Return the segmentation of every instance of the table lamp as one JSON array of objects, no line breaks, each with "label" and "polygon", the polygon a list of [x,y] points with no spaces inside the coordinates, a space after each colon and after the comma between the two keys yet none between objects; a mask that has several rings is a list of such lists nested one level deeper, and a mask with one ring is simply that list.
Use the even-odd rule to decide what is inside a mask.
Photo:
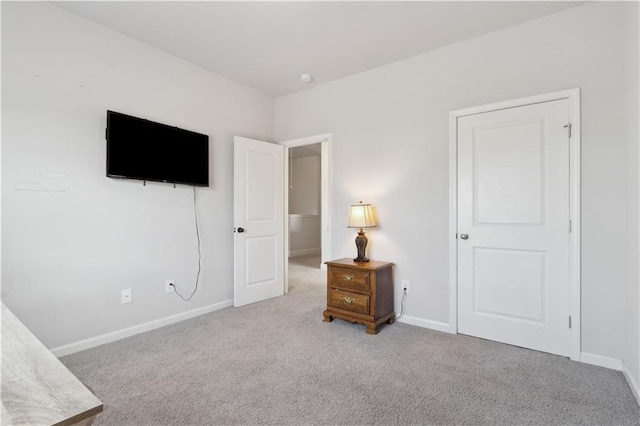
[{"label": "table lamp", "polygon": [[357,258],[354,259],[355,262],[367,262],[370,260],[365,256],[365,252],[368,240],[363,229],[377,226],[372,210],[371,204],[363,204],[361,200],[360,203],[355,205],[351,205],[348,228],[360,228],[357,236],[355,240],[357,251]]}]

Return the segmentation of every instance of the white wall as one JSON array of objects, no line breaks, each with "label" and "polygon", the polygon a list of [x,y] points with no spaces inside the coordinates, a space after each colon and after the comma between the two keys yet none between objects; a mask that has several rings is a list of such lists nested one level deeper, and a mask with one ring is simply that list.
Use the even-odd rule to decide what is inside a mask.
[{"label": "white wall", "polygon": [[313,254],[321,254],[321,235],[320,231],[321,223],[321,219],[319,215],[311,215],[289,214],[289,257]]},{"label": "white wall", "polygon": [[306,156],[308,157],[293,158],[291,162],[291,178],[289,184],[289,213],[294,214],[320,215],[320,156]]},{"label": "white wall", "polygon": [[[352,232],[346,228],[348,205],[359,200],[375,204],[381,226],[368,231],[370,258],[396,263],[395,278],[411,280],[412,288],[406,303],[406,314],[433,325],[447,326],[449,301],[448,278],[448,112],[457,109],[576,87],[582,90],[582,351],[622,360],[625,336],[627,177],[627,105],[625,101],[629,83],[624,74],[625,7],[619,3],[593,3],[460,43],[340,80],[276,99],[275,120],[276,140],[285,140],[329,132],[333,134],[332,167],[333,256],[337,258],[352,254]],[[396,306],[401,298],[396,285]]]},{"label": "white wall", "polygon": [[627,193],[628,201],[627,210],[628,214],[627,219],[627,269],[628,273],[627,282],[626,311],[626,337],[623,356],[625,372],[628,376],[631,385],[640,403],[640,274],[640,218],[639,199],[640,191],[639,158],[640,154],[639,143],[640,134],[639,129],[639,88],[638,78],[640,74],[639,61],[639,52],[640,48],[638,26],[640,8],[637,2],[626,3],[626,14],[627,22],[625,28],[627,32],[624,46],[627,63],[625,69],[629,88],[627,95],[628,153],[628,180]]},{"label": "white wall", "polygon": [[289,184],[289,256],[293,256],[320,253],[321,245],[320,191],[321,187],[320,172],[320,156],[311,156],[293,158],[291,162],[291,178]]},{"label": "white wall", "polygon": [[[232,175],[232,139],[235,134],[269,141],[273,135],[273,99],[45,3],[2,3],[2,301],[50,348],[225,301],[233,298]],[[163,184],[105,178],[105,121],[107,108],[210,135],[210,187],[197,189],[203,257],[203,269],[198,291],[188,304],[165,292],[165,279],[174,278],[186,294],[193,289],[197,265],[196,239],[191,187]],[[133,303],[120,305],[120,289],[132,288]]]}]

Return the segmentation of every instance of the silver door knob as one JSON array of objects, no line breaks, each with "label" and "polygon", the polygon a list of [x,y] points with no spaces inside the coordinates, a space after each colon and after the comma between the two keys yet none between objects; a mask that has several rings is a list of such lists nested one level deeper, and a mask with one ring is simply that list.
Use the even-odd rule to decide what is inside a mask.
[{"label": "silver door knob", "polygon": [[468,234],[460,234],[460,238],[464,240],[467,240],[469,238]]}]

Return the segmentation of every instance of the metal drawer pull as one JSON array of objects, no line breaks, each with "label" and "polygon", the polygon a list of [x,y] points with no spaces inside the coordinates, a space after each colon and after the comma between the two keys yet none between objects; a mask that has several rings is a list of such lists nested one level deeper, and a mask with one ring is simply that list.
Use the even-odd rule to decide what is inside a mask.
[{"label": "metal drawer pull", "polygon": [[342,297],[344,303],[349,305],[356,301],[355,300],[354,298],[350,298],[345,296]]},{"label": "metal drawer pull", "polygon": [[353,275],[345,275],[345,278],[344,276],[345,281],[351,281],[353,279]]}]

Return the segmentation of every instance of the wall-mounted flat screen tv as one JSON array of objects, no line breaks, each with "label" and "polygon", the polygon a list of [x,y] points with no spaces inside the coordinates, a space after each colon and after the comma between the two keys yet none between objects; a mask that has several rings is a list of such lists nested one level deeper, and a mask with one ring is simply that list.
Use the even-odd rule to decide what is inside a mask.
[{"label": "wall-mounted flat screen tv", "polygon": [[123,178],[191,185],[196,186],[209,186],[209,136],[112,111],[107,111],[107,127],[106,131],[107,147],[107,177]]}]

